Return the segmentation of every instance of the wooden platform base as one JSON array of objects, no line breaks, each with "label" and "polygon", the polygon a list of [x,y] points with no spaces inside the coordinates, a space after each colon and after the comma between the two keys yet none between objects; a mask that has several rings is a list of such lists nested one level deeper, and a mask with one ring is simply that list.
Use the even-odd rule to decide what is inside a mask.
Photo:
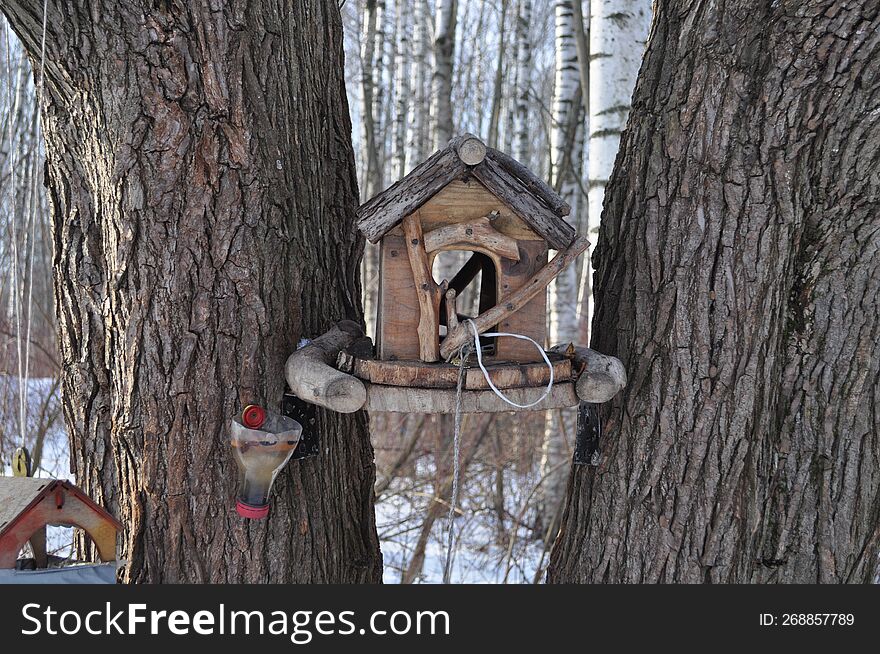
[{"label": "wooden platform base", "polygon": [[[460,367],[451,363],[426,363],[419,361],[388,361],[358,356],[342,350],[337,358],[337,368],[364,381],[387,386],[423,389],[456,389]],[[489,360],[484,362],[493,383],[498,389],[544,387],[549,381],[550,371],[545,362],[528,363],[496,362]],[[471,357],[465,375],[465,390],[490,390],[489,385],[475,358]],[[572,381],[572,371],[571,360],[556,353],[548,353],[553,367],[554,383]]]},{"label": "wooden platform base", "polygon": [[[343,413],[351,413],[364,408],[375,411],[419,413],[453,413],[459,370],[457,365],[414,361],[381,361],[375,359],[373,345],[360,326],[349,321],[341,321],[328,332],[316,338],[290,355],[285,366],[285,375],[291,391],[303,401]],[[540,410],[577,406],[580,400],[590,403],[607,402],[626,385],[626,372],[621,362],[614,357],[565,344],[548,353],[554,372],[552,393],[539,404],[526,410]],[[534,363],[502,362],[487,358],[486,363],[492,383],[518,404],[527,404],[541,396],[549,379],[549,369],[544,362]],[[463,411],[468,413],[517,411],[494,393],[474,361],[466,372],[463,399]]]},{"label": "wooden platform base", "polygon": [[[373,411],[415,413],[455,413],[456,389],[416,388],[382,385],[365,382],[367,394],[366,410]],[[462,392],[462,413],[491,413],[513,411],[523,411],[506,403],[491,390],[466,390]],[[529,409],[535,411],[565,407],[577,406],[579,402],[573,381],[555,382],[549,395],[544,401]],[[543,387],[513,388],[503,390],[504,394],[518,404],[527,404],[540,397],[544,391]]]}]

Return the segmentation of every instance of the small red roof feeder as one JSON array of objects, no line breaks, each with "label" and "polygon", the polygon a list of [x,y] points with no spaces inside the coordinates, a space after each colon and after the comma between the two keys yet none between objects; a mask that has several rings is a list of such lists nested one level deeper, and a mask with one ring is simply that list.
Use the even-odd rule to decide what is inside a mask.
[{"label": "small red roof feeder", "polygon": [[46,568],[48,563],[46,548],[46,529],[47,525],[73,527],[78,527],[84,530],[95,545],[102,562],[116,561],[116,535],[124,528],[113,516],[87,496],[84,492],[68,481],[25,477],[0,477],[0,569],[14,569],[20,551],[27,542],[31,543],[37,568]]}]

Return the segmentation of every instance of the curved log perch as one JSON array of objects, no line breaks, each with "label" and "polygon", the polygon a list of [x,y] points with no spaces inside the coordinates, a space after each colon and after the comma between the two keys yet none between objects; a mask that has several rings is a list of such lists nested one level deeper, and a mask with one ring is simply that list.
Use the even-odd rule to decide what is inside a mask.
[{"label": "curved log perch", "polygon": [[603,354],[582,346],[576,347],[567,344],[553,347],[550,351],[566,355],[572,358],[575,369],[582,370],[576,382],[576,390],[578,398],[583,401],[593,403],[603,403],[609,401],[621,390],[626,386],[627,380],[626,371],[621,361],[615,357]]},{"label": "curved log perch", "polygon": [[362,381],[333,367],[340,351],[365,335],[359,324],[344,319],[325,333],[290,355],[285,366],[285,376],[292,392],[303,400],[342,413],[352,413],[364,407],[367,398],[366,389]]}]

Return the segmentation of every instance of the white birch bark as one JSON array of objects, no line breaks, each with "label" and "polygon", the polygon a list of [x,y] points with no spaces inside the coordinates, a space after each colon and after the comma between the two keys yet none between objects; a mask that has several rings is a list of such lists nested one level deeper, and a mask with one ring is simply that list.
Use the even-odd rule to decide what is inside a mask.
[{"label": "white birch bark", "polygon": [[428,132],[427,109],[429,105],[427,92],[429,57],[428,17],[427,0],[413,0],[413,24],[412,61],[410,81],[412,100],[410,104],[407,138],[407,172],[424,160],[428,155]]},{"label": "white birch bark", "polygon": [[529,100],[530,76],[532,65],[531,59],[532,55],[529,31],[531,23],[532,5],[531,0],[520,0],[516,23],[517,58],[516,65],[516,109],[514,121],[514,157],[527,166],[529,165],[530,140],[529,135]]},{"label": "white birch bark", "polygon": [[434,68],[432,82],[432,102],[431,111],[433,123],[433,148],[438,149],[444,146],[453,136],[454,127],[451,102],[452,82],[456,28],[457,0],[437,0],[434,39]]},{"label": "white birch bark", "polygon": [[[583,164],[583,114],[580,99],[580,84],[573,15],[571,0],[557,0],[555,7],[556,64],[551,131],[551,177],[553,185],[571,207],[570,221],[577,225],[582,195],[581,173]],[[544,477],[539,513],[539,523],[550,541],[554,539],[560,516],[558,512],[563,500],[568,471],[567,460],[576,427],[577,408],[548,412],[542,456],[542,473]],[[577,267],[572,265],[561,272],[549,288],[550,339],[553,344],[577,341],[578,332],[577,309],[578,304]]]},{"label": "white birch bark", "polygon": [[395,37],[396,41],[395,56],[395,111],[393,135],[393,145],[392,174],[395,181],[403,177],[407,170],[407,117],[410,100],[410,14],[407,4],[407,0],[397,0],[395,24]]},{"label": "white birch bark", "polygon": [[376,176],[379,163],[377,158],[376,143],[377,136],[375,123],[374,108],[375,81],[374,76],[376,35],[378,12],[378,0],[367,0],[364,13],[361,56],[361,105],[363,134],[361,158],[363,169],[361,180],[361,201],[368,199],[378,192]]},{"label": "white birch bark", "polygon": [[590,207],[589,223],[590,239],[598,231],[606,184],[610,176],[618,148],[621,132],[625,126],[631,104],[631,100],[647,37],[652,13],[651,0],[591,0],[590,31],[590,50],[591,54],[590,75],[589,201]]},{"label": "white birch bark", "polygon": [[375,138],[374,142],[376,163],[372,185],[372,195],[384,190],[384,175],[386,156],[386,141],[387,125],[383,119],[385,110],[385,90],[387,85],[384,74],[388,63],[387,48],[387,21],[386,0],[376,0],[376,22],[374,52],[374,64],[372,70],[373,87],[372,114]]}]

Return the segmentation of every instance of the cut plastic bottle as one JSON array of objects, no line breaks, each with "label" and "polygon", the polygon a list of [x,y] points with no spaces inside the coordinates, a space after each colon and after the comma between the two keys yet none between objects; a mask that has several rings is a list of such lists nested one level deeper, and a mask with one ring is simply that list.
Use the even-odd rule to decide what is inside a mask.
[{"label": "cut plastic bottle", "polygon": [[266,411],[265,419],[259,429],[251,429],[242,424],[242,417],[234,417],[231,423],[231,442],[236,462],[239,469],[239,481],[236,502],[236,510],[241,517],[252,519],[261,519],[267,517],[269,510],[269,496],[272,485],[278,473],[289,461],[299,441],[302,431],[302,426],[291,418]]}]

